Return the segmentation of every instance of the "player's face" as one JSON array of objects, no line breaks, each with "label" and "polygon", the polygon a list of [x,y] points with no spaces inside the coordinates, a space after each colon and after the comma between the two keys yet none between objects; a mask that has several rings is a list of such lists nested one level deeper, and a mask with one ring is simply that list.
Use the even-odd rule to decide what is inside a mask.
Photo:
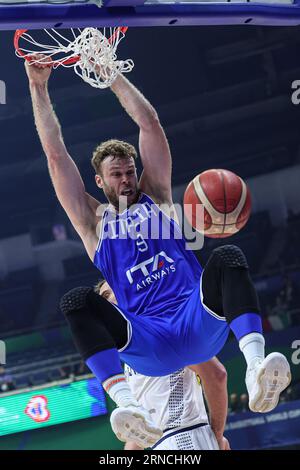
[{"label": "player's face", "polygon": [[99,292],[99,296],[100,295],[110,302],[116,304],[117,304],[117,301],[114,294],[112,290],[107,282],[104,282],[101,287]]},{"label": "player's face", "polygon": [[102,176],[96,174],[96,182],[98,186],[102,188],[108,200],[114,207],[119,208],[120,204],[127,206],[129,206],[137,201],[139,192],[137,176],[135,164],[133,158],[121,158],[107,157],[102,163],[101,170],[102,168]]}]

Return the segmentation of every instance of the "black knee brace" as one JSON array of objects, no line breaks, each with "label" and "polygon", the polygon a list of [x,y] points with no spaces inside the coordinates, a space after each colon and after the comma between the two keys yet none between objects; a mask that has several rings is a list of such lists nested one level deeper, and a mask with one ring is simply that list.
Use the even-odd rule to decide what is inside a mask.
[{"label": "black knee brace", "polygon": [[85,307],[87,303],[87,298],[89,293],[93,292],[93,289],[89,287],[77,287],[64,294],[60,302],[60,308],[63,314],[66,316],[74,311],[79,310]]},{"label": "black knee brace", "polygon": [[259,305],[257,295],[250,277],[248,264],[245,256],[241,249],[234,245],[225,245],[214,249],[204,269],[202,280],[202,288],[204,304],[217,314],[225,317],[228,323],[242,314],[247,313],[259,313]]},{"label": "black knee brace", "polygon": [[249,269],[246,258],[244,254],[240,248],[234,245],[224,245],[213,250],[213,255],[211,256],[216,256],[220,258],[220,262],[224,263],[225,267],[238,268],[244,268]]},{"label": "black knee brace", "polygon": [[60,303],[61,312],[65,315],[70,326],[75,344],[81,355],[86,359],[97,352],[107,349],[117,348],[119,349],[125,346],[128,340],[127,331],[127,322],[118,310],[109,302],[97,294],[90,287],[78,287],[70,291],[63,296]]}]

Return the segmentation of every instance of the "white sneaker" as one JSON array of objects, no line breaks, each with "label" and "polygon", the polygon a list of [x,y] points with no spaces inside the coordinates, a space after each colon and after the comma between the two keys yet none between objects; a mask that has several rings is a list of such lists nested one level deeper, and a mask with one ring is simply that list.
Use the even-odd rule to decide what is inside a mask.
[{"label": "white sneaker", "polygon": [[280,393],[290,384],[291,378],[290,366],[285,356],[280,353],[271,353],[262,361],[255,363],[253,367],[247,369],[246,378],[246,382],[249,398],[249,408],[254,412],[268,412],[274,409],[278,404]]},{"label": "white sneaker", "polygon": [[150,415],[149,412],[140,406],[128,405],[130,406],[116,408],[112,413],[110,419],[112,429],[120,441],[125,442],[132,441],[142,448],[147,448],[153,445],[159,440],[163,433],[159,428],[157,428]]}]

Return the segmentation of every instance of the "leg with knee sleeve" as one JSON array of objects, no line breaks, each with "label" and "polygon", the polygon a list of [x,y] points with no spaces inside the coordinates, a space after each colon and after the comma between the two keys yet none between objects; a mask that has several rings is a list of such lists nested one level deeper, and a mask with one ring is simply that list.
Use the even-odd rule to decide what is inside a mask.
[{"label": "leg with knee sleeve", "polygon": [[70,291],[63,296],[60,303],[60,307],[70,326],[76,347],[85,360],[94,353],[104,350],[114,348],[120,349],[124,347],[128,340],[128,323],[119,311],[111,303],[94,292],[92,288],[86,287],[78,287]]},{"label": "leg with knee sleeve", "polygon": [[[103,385],[106,390],[115,394],[121,386],[121,382],[125,382],[125,378],[119,356],[118,350],[126,345],[128,339],[127,334],[127,322],[118,310],[109,302],[94,292],[93,289],[86,287],[80,287],[72,290],[65,294],[61,300],[60,306],[70,326],[74,342],[78,350],[88,366]],[[111,396],[118,403],[118,396]]]},{"label": "leg with knee sleeve", "polygon": [[202,278],[203,304],[214,312],[225,317],[238,341],[247,363],[246,383],[249,395],[249,406],[252,411],[265,412],[270,411],[277,405],[281,391],[287,387],[290,381],[290,368],[287,360],[282,354],[278,353],[271,354],[265,358],[264,346],[265,342],[262,333],[262,324],[259,312],[259,304],[255,289],[250,277],[247,261],[242,251],[234,245],[225,245],[214,250],[204,270]]},{"label": "leg with knee sleeve", "polygon": [[244,254],[236,245],[224,245],[214,250],[205,267],[202,278],[202,288],[204,304],[214,312],[225,317],[229,324],[239,316],[249,312],[259,315],[259,305],[256,292],[249,274],[249,268]]},{"label": "leg with knee sleeve", "polygon": [[161,437],[162,431],[155,426],[149,413],[140,406],[132,394],[124,374],[120,361],[118,350],[126,346],[128,339],[128,322],[112,304],[94,292],[90,287],[80,287],[72,290],[63,296],[60,305],[62,311],[66,317],[71,329],[74,341],[78,350],[92,371],[102,384],[106,391],[119,407],[112,412],[111,419],[112,429],[121,441],[134,441],[141,447],[150,447]]},{"label": "leg with knee sleeve", "polygon": [[252,352],[252,346],[247,348],[244,353],[248,364],[255,357],[264,358],[264,339],[262,335],[262,324],[259,312],[259,305],[256,292],[249,274],[249,269],[246,258],[241,249],[234,245],[224,245],[214,250],[208,261],[203,273],[202,280],[203,303],[210,309],[217,314],[225,317],[238,341],[250,334],[253,334],[250,343],[255,343],[255,347]]}]

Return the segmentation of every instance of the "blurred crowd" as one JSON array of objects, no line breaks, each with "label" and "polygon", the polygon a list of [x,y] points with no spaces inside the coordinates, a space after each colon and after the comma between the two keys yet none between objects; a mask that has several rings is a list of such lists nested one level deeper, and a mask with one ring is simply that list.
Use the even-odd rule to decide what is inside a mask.
[{"label": "blurred crowd", "polygon": [[72,381],[77,380],[88,374],[92,374],[83,361],[80,361],[72,364],[67,359],[64,365],[48,368],[44,365],[41,365],[41,369],[34,374],[29,371],[28,373],[19,380],[20,373],[13,374],[9,372],[9,368],[0,367],[0,394],[7,393],[19,389],[29,388],[66,380]]},{"label": "blurred crowd", "polygon": [[276,296],[269,295],[266,303],[262,302],[262,308],[264,327],[265,332],[284,329],[290,326],[295,326],[300,324],[300,300],[299,295],[300,289],[296,282],[292,280],[288,274],[283,274],[282,279],[282,286]]},{"label": "blurred crowd", "polygon": [[11,375],[8,373],[6,371],[4,367],[0,367],[0,393],[5,393],[9,391],[15,390],[16,387],[15,386],[12,375]]}]

